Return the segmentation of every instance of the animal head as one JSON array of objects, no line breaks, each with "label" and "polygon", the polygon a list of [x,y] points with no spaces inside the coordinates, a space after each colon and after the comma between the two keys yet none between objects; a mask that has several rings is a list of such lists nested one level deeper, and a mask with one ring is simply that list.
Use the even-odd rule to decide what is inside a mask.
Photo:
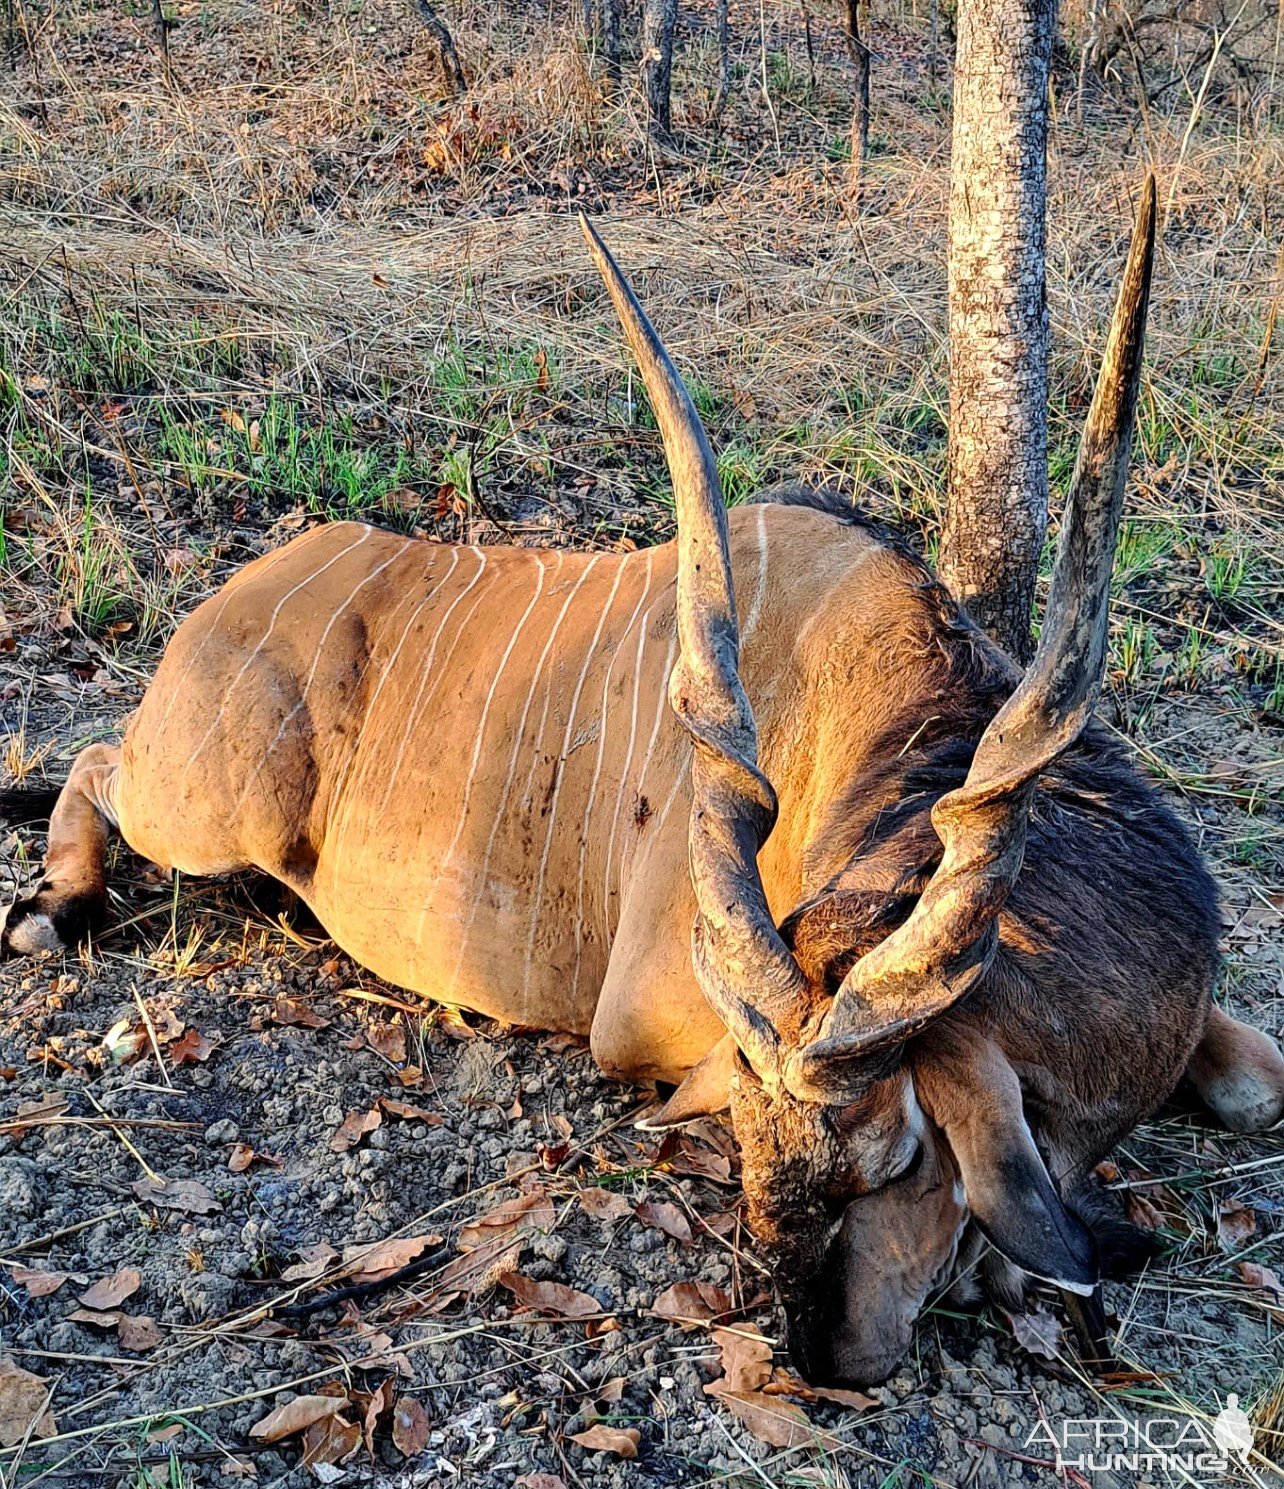
[{"label": "animal head", "polygon": [[1018,1267],[1075,1292],[1090,1293],[1098,1279],[1092,1239],[1061,1202],[1025,1120],[1018,1077],[996,1044],[968,1023],[963,1001],[995,963],[999,915],[1021,870],[1035,781],[1083,733],[1099,689],[1106,655],[1108,594],[1139,381],[1155,224],[1154,181],[1147,188],[1071,488],[1037,656],[984,730],[962,785],[939,796],[929,814],[940,856],[931,872],[892,886],[859,859],[832,889],[778,928],[767,906],[756,858],[776,819],[776,794],[758,764],[755,721],[738,674],[739,645],[724,505],[708,440],[681,380],[623,276],[591,228],[584,229],[646,383],[665,445],[677,511],[679,657],[670,681],[670,703],[694,743],[689,851],[697,908],[691,951],[697,981],[729,1033],[692,1072],[654,1125],[668,1125],[731,1104],[752,1226],[772,1261],[798,1364],[809,1376],[867,1384],[885,1377],[907,1349],[913,1323],[931,1289],[948,1273],[968,1218]]}]

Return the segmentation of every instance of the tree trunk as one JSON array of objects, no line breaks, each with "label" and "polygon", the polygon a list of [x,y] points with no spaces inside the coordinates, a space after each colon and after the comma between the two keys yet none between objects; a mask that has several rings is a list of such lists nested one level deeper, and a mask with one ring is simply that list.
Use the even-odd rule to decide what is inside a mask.
[{"label": "tree trunk", "polygon": [[621,23],[620,0],[602,0],[602,41],[606,72],[609,80],[613,83],[618,82],[621,76]]},{"label": "tree trunk", "polygon": [[458,97],[467,92],[467,82],[453,38],[447,25],[437,14],[430,0],[417,0],[417,7],[423,23],[437,46],[440,70],[445,87],[451,96]]},{"label": "tree trunk", "polygon": [[870,119],[870,73],[871,53],[861,33],[859,9],[859,0],[847,0],[846,31],[848,49],[856,72],[853,109],[850,131],[850,175],[853,189],[858,193],[867,154]]},{"label": "tree trunk", "polygon": [[1049,74],[1056,0],[970,0],[959,6],[948,244],[950,392],[947,511],[940,562],[941,576],[981,625],[1021,662],[1032,656],[1031,620],[1037,572],[1047,521],[1047,392],[1049,341],[1045,279],[1046,160]]},{"label": "tree trunk", "polygon": [[162,73],[166,87],[173,87],[174,82],[169,45],[170,22],[164,12],[162,0],[152,0],[153,20],[162,66]]},{"label": "tree trunk", "polygon": [[719,59],[719,78],[718,89],[713,108],[713,118],[715,123],[720,123],[729,95],[731,83],[730,33],[729,26],[729,0],[717,0],[716,9],[716,24]]},{"label": "tree trunk", "polygon": [[814,93],[816,86],[816,74],[814,41],[811,20],[811,14],[808,0],[802,0],[802,13],[805,44],[809,73],[809,90]]},{"label": "tree trunk", "polygon": [[644,0],[642,41],[644,72],[651,131],[660,138],[667,138],[671,132],[671,81],[673,46],[677,11],[677,0]]}]

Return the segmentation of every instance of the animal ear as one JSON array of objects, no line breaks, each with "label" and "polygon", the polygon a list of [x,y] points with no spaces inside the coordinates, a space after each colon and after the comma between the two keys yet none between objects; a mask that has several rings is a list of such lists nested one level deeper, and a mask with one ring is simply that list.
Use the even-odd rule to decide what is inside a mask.
[{"label": "animal ear", "polygon": [[662,1108],[639,1121],[635,1126],[646,1131],[662,1131],[727,1109],[730,1103],[730,1086],[737,1069],[738,1051],[734,1039],[728,1034],[721,1039],[689,1072]]},{"label": "animal ear", "polygon": [[950,1021],[950,1029],[937,1031],[913,1057],[916,1089],[923,1109],[946,1134],[959,1170],[968,1208],[983,1233],[1004,1256],[1031,1275],[1080,1295],[1090,1295],[1101,1278],[1092,1233],[1063,1205],[1039,1153],[1024,1115],[1018,1077],[997,1046]]}]

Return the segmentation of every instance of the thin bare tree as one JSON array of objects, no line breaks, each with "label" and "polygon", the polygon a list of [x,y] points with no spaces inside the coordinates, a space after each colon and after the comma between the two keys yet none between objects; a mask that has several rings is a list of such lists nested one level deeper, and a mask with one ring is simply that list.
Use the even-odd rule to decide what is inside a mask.
[{"label": "thin bare tree", "polygon": [[867,153],[870,121],[870,81],[871,53],[862,33],[860,14],[860,0],[847,0],[846,15],[846,36],[848,49],[855,71],[855,81],[853,109],[850,131],[851,180],[854,188],[859,189]]},{"label": "thin bare tree", "polygon": [[447,25],[438,15],[430,0],[416,0],[418,12],[437,49],[439,66],[444,84],[449,94],[454,97],[462,96],[467,90],[467,81],[453,37]]},{"label": "thin bare tree", "polygon": [[644,0],[642,22],[642,40],[643,68],[651,132],[662,139],[671,135],[671,83],[673,50],[677,11],[677,0]]},{"label": "thin bare tree", "polygon": [[716,0],[716,26],[719,60],[719,77],[718,88],[713,108],[713,119],[716,124],[720,121],[729,96],[731,83],[730,34],[729,21],[729,0]]},{"label": "thin bare tree", "polygon": [[171,20],[165,13],[162,0],[152,0],[153,21],[161,60],[163,78],[167,87],[173,87],[174,81],[169,44],[169,34],[172,24]]},{"label": "thin bare tree", "polygon": [[1056,0],[969,0],[959,7],[947,261],[950,379],[947,512],[940,562],[942,576],[980,624],[1023,663],[1032,655],[1031,620],[1037,573],[1047,522],[1047,393],[1049,339],[1045,281],[1048,92]]},{"label": "thin bare tree", "polygon": [[621,0],[602,0],[602,46],[607,76],[613,83],[619,81],[621,74]]}]

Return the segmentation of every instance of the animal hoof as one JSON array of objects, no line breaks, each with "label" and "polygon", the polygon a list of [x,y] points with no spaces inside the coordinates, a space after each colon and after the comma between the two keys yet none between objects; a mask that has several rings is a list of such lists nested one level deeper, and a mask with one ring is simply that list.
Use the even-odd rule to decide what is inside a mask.
[{"label": "animal hoof", "polygon": [[63,946],[50,916],[38,910],[34,899],[18,901],[0,911],[0,958],[4,958],[60,951]]},{"label": "animal hoof", "polygon": [[1230,1130],[1240,1133],[1260,1132],[1277,1124],[1284,1115],[1284,1055],[1274,1041],[1262,1031],[1233,1019],[1214,1007],[1204,1037],[1193,1056],[1187,1072],[1204,1102]]},{"label": "animal hoof", "polygon": [[100,896],[84,893],[69,895],[43,888],[33,896],[16,901],[0,912],[0,961],[6,958],[66,952],[73,949],[100,920],[104,906]]}]

